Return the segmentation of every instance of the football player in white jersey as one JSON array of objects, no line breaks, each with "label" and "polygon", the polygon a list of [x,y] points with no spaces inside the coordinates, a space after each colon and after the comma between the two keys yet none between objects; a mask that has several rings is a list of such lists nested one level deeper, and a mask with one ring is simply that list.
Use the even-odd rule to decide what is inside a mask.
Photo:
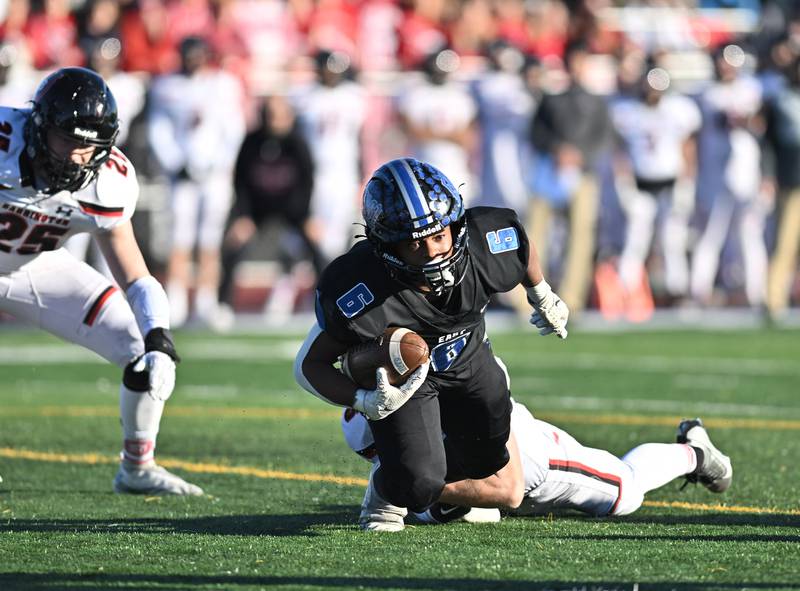
[{"label": "football player in white jersey", "polygon": [[[129,222],[139,194],[134,167],[114,145],[119,126],[115,99],[101,76],[82,68],[63,68],[48,76],[37,89],[30,109],[0,108],[0,310],[89,349],[123,369],[120,408],[123,436],[122,461],[112,486],[117,493],[200,495],[202,490],[160,467],[153,459],[162,410],[174,387],[178,357],[169,330],[169,304],[162,286],[149,273]],[[90,232],[98,243],[120,288],[62,247],[67,238],[81,232]]]},{"label": "football player in white jersey", "polygon": [[152,84],[148,131],[149,143],[157,159],[169,178],[172,219],[172,247],[168,264],[166,285],[172,307],[172,322],[176,327],[186,322],[189,314],[189,288],[193,250],[197,249],[196,289],[194,299],[194,316],[201,323],[215,329],[226,329],[217,296],[220,278],[220,252],[225,223],[231,207],[233,194],[233,168],[245,132],[241,85],[233,76],[211,65],[211,54],[207,43],[199,37],[187,37],[180,43],[181,67],[179,72],[157,78]]},{"label": "football player in white jersey", "polygon": [[672,80],[666,70],[654,66],[641,77],[639,95],[617,101],[612,108],[612,119],[630,170],[617,170],[617,186],[627,219],[625,244],[619,260],[618,271],[626,299],[634,294],[647,279],[645,262],[649,253],[659,210],[665,210],[660,231],[665,270],[665,285],[671,297],[686,297],[689,289],[688,243],[689,233],[689,220],[693,207],[694,173],[696,169],[694,137],[701,125],[701,113],[695,102],[683,95],[668,91]]},{"label": "football player in white jersey", "polygon": [[425,78],[414,84],[398,97],[398,112],[409,141],[410,152],[416,159],[432,163],[454,181],[468,206],[476,193],[469,165],[469,157],[476,139],[477,104],[466,86],[450,78],[460,67],[460,57],[452,49],[443,48],[428,55],[421,66]]},{"label": "football player in white jersey", "polygon": [[363,86],[349,79],[351,58],[343,52],[322,50],[315,55],[317,81],[307,87],[299,89],[293,99],[300,127],[311,148],[314,165],[314,179],[308,226],[310,236],[315,242],[324,258],[329,261],[344,253],[351,245],[354,233],[354,223],[360,219],[358,209],[361,179],[361,135],[367,111],[367,104]]},{"label": "football player in white jersey", "polygon": [[[518,446],[524,478],[524,499],[518,514],[545,514],[556,511],[575,510],[595,516],[627,515],[641,507],[645,494],[683,476],[690,482],[699,482],[712,492],[721,493],[730,488],[733,472],[730,460],[712,444],[700,419],[683,420],[678,427],[677,444],[643,443],[619,458],[604,450],[586,447],[560,428],[535,418],[523,404],[514,401],[511,416],[511,429]],[[348,446],[362,457],[372,462],[379,462],[369,424],[365,417],[352,409],[344,409],[341,419],[341,426]],[[415,515],[423,523],[440,524],[456,521],[479,522],[495,522],[500,520],[499,510],[458,507],[437,503],[423,513]],[[486,481],[460,481],[446,485],[454,490],[458,487],[470,487],[487,486]],[[387,513],[394,508],[387,504]]]},{"label": "football player in white jersey", "polygon": [[726,147],[715,154],[707,146],[699,153],[701,165],[706,171],[720,171],[722,178],[717,180],[717,190],[709,195],[710,210],[701,235],[695,246],[691,264],[690,293],[696,302],[704,306],[711,305],[714,300],[714,290],[724,248],[732,229],[738,234],[745,291],[749,304],[754,307],[762,305],[766,296],[768,255],[764,235],[766,220],[771,204],[770,189],[762,183],[760,138],[763,124],[762,114],[763,94],[760,82],[746,71],[748,59],[744,50],[737,45],[727,45],[714,53],[715,80],[700,97],[705,117],[703,135],[714,137]]}]

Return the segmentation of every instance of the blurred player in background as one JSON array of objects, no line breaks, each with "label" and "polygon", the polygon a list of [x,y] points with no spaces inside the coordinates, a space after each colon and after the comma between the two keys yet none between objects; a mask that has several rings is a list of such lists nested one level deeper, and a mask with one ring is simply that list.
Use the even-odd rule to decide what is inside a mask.
[{"label": "blurred player in background", "polygon": [[530,164],[530,143],[528,131],[535,107],[534,96],[528,89],[523,78],[525,57],[520,50],[501,38],[489,44],[486,51],[488,67],[472,84],[472,90],[476,100],[480,134],[481,172],[480,194],[476,196],[475,205],[486,205],[513,209],[525,220],[528,204],[528,191],[526,183],[527,168]]},{"label": "blurred player in background", "polygon": [[456,182],[467,204],[477,192],[473,184],[469,164],[469,156],[476,139],[475,130],[477,107],[473,98],[463,84],[450,79],[451,75],[459,69],[460,58],[453,50],[445,48],[430,53],[421,64],[425,79],[415,84],[401,94],[398,103],[398,113],[409,142],[409,152],[417,159],[431,163]]},{"label": "blurred player in background", "polygon": [[[576,510],[594,516],[615,516],[631,514],[641,507],[645,494],[681,477],[692,483],[700,483],[714,493],[722,493],[730,487],[733,474],[731,461],[712,444],[701,419],[684,420],[679,423],[676,444],[648,443],[638,445],[619,458],[607,451],[584,446],[564,430],[534,417],[525,405],[512,401],[511,429],[518,445],[524,479],[524,499],[518,514],[547,514],[555,511]],[[380,460],[367,419],[350,408],[342,413],[341,425],[347,445],[360,456],[374,463]],[[425,512],[416,514],[417,518],[426,523],[437,524],[459,521],[478,522],[499,521],[499,512],[490,513],[486,510],[437,503]],[[461,485],[455,482],[453,489]]]},{"label": "blurred player in background", "polygon": [[311,148],[315,170],[308,231],[323,256],[329,261],[346,251],[352,241],[354,233],[353,225],[358,219],[358,198],[361,181],[361,133],[366,111],[364,91],[360,85],[348,78],[351,71],[351,58],[344,52],[321,50],[315,56],[317,82],[297,92],[294,104],[302,130]]},{"label": "blurred player in background", "polygon": [[[408,157],[388,162],[376,170],[364,190],[363,211],[366,237],[327,267],[317,287],[317,322],[295,358],[295,376],[302,388],[332,404],[351,407],[367,415],[382,463],[373,470],[359,521],[366,530],[399,531],[407,509],[422,513],[437,501],[471,506],[469,489],[478,480],[491,490],[493,506],[516,507],[522,499],[521,473],[513,439],[509,441],[511,401],[504,369],[497,363],[485,332],[485,311],[491,296],[524,284],[534,311],[531,320],[543,335],[553,333],[566,339],[567,308],[543,278],[536,255],[514,211],[507,209],[483,207],[465,209],[463,199],[451,181],[436,167]],[[338,358],[350,348],[380,336],[388,326],[400,326],[415,331],[427,341],[431,360],[415,370],[403,385],[389,385],[385,369],[378,369],[376,389],[360,388],[334,366]],[[456,496],[445,484],[466,481]]]},{"label": "blurred player in background", "polygon": [[[196,37],[187,37],[180,44],[181,70],[155,79],[151,91],[151,108],[148,133],[150,145],[160,164],[169,177],[172,221],[172,244],[167,271],[167,290],[172,308],[173,325],[179,326],[185,323],[189,315],[189,289],[193,282],[196,287],[194,299],[194,319],[214,329],[218,315],[218,290],[220,278],[220,249],[226,221],[232,201],[232,180],[234,164],[245,130],[240,83],[235,78],[211,65],[210,48],[205,41]],[[191,281],[192,253],[197,248],[196,279]]]},{"label": "blurred player in background", "polygon": [[[31,109],[0,108],[0,184],[0,227],[0,310],[38,326],[59,337],[87,348],[124,369],[120,395],[120,410],[124,440],[121,465],[114,481],[114,491],[124,493],[200,495],[203,491],[155,464],[154,451],[164,404],[174,390],[175,364],[179,360],[169,330],[169,304],[162,286],[148,273],[130,222],[139,194],[134,166],[113,146],[118,132],[117,104],[107,85],[97,74],[82,68],[64,68],[47,77],[36,92]],[[108,279],[60,247],[70,235],[90,232],[98,243],[121,289],[112,285]]]},{"label": "blurred player in background", "polygon": [[671,80],[664,68],[655,67],[646,70],[641,78],[638,96],[620,100],[613,105],[612,118],[617,133],[621,140],[625,168],[617,166],[617,188],[626,213],[627,223],[624,246],[618,262],[618,270],[622,293],[608,298],[610,306],[621,306],[632,321],[646,320],[652,312],[653,304],[645,262],[649,254],[659,210],[667,209],[659,230],[665,269],[665,287],[671,297],[680,298],[688,295],[689,279],[688,252],[688,226],[693,204],[694,179],[696,168],[696,148],[694,136],[701,126],[701,114],[696,104],[689,98],[674,92],[668,92]]},{"label": "blurred player in background", "polygon": [[755,307],[764,303],[766,291],[767,253],[764,238],[765,223],[769,208],[764,199],[761,180],[761,153],[759,137],[763,130],[763,122],[758,118],[762,107],[762,90],[757,80],[743,70],[748,58],[744,51],[739,45],[726,45],[714,53],[713,60],[716,80],[706,89],[701,98],[701,105],[703,109],[705,133],[717,135],[722,138],[724,149],[715,154],[708,151],[700,151],[700,164],[710,173],[720,170],[723,177],[716,183],[717,189],[711,197],[710,211],[701,236],[693,252],[690,285],[692,298],[702,306],[712,305],[714,288],[726,239],[734,223],[738,236],[743,266],[744,286],[748,302]]}]

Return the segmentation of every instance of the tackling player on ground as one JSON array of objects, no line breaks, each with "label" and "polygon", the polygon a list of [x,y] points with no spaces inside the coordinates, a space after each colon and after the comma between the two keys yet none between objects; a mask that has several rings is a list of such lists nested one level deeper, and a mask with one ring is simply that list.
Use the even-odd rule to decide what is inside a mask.
[{"label": "tackling player on ground", "polygon": [[[86,348],[124,369],[120,395],[120,409],[124,440],[121,465],[112,485],[117,493],[201,495],[202,490],[155,464],[154,451],[162,410],[174,387],[178,357],[169,330],[169,306],[165,292],[157,280],[149,275],[130,222],[139,193],[134,167],[114,145],[119,126],[115,99],[102,77],[84,68],[63,68],[48,76],[39,86],[30,109],[0,108],[0,310]],[[67,238],[82,231],[91,233],[100,247],[121,290],[102,275],[61,247]]]},{"label": "tackling player on ground", "polygon": [[[325,401],[357,410],[367,415],[381,462],[373,471],[359,521],[364,529],[388,531],[402,530],[406,508],[421,514],[437,501],[466,506],[516,507],[522,501],[523,485],[519,457],[510,434],[511,400],[504,369],[497,363],[485,332],[484,312],[492,295],[524,284],[534,311],[531,321],[545,334],[554,333],[566,339],[567,308],[544,280],[535,252],[513,210],[487,207],[465,209],[461,196],[451,181],[434,166],[409,158],[390,161],[375,171],[364,192],[363,210],[367,237],[329,265],[318,284],[317,319],[297,357],[294,371],[300,385]],[[360,389],[334,366],[339,356],[352,346],[379,336],[389,325],[412,329],[425,339],[431,352],[431,361],[417,369],[402,386],[391,386],[380,369],[376,390]]]},{"label": "tackling player on ground", "polygon": [[[576,510],[595,516],[626,515],[634,512],[641,506],[645,494],[683,476],[690,482],[699,482],[712,492],[721,493],[729,488],[733,473],[731,461],[713,445],[700,419],[682,420],[678,427],[676,444],[644,443],[632,449],[619,459],[608,451],[583,446],[572,435],[553,425],[535,418],[523,404],[514,401],[510,425],[518,446],[524,477],[524,499],[520,513],[544,514],[555,511]],[[343,412],[341,423],[346,442],[360,456],[375,463],[379,459],[367,421],[360,413],[347,409]],[[483,522],[500,520],[500,513],[466,507],[449,506],[438,503],[416,517],[423,522],[437,524],[459,521]]]}]

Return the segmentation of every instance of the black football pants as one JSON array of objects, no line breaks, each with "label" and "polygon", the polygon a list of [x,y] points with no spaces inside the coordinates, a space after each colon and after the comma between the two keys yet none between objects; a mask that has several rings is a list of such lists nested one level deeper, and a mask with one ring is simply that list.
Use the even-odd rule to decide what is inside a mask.
[{"label": "black football pants", "polygon": [[510,432],[511,402],[505,372],[495,360],[489,344],[484,344],[479,352],[463,367],[458,368],[458,377],[429,376],[427,380],[405,405],[384,419],[370,423],[381,465],[374,477],[378,493],[388,502],[421,513],[438,499],[446,482],[489,477],[510,461],[506,445]]}]

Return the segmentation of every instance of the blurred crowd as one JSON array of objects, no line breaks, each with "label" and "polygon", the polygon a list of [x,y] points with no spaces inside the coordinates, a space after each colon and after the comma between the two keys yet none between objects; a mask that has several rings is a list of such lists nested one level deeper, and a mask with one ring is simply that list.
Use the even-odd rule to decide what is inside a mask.
[{"label": "blurred crowd", "polygon": [[[0,5],[0,104],[24,107],[46,71],[78,64],[101,72],[116,95],[122,122],[119,143],[136,167],[144,194],[137,214],[150,264],[163,272],[176,327],[191,321],[224,330],[241,303],[242,261],[269,255],[277,269],[262,309],[274,319],[311,307],[314,276],[359,236],[360,191],[369,172],[388,159],[407,154],[434,163],[459,186],[468,204],[513,207],[530,231],[551,280],[574,314],[596,307],[609,319],[647,320],[657,307],[751,306],[777,319],[800,300],[797,254],[800,247],[800,11],[792,0],[656,0],[632,2],[589,0],[7,0]],[[86,241],[74,240],[68,248],[103,265]],[[524,298],[512,294],[501,305],[525,310]],[[152,229],[167,226],[165,241]]]}]

